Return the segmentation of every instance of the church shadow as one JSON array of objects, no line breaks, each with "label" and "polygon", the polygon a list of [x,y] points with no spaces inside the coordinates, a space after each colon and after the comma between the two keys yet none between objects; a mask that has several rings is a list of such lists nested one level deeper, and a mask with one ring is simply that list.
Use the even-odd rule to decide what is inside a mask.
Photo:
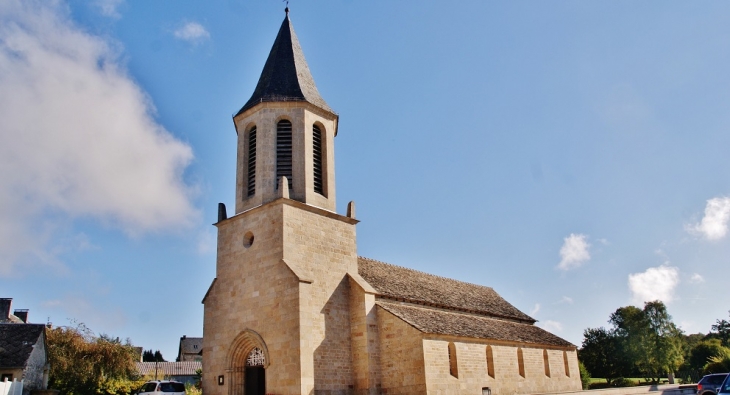
[{"label": "church shadow", "polygon": [[349,307],[349,282],[346,274],[336,286],[320,313],[324,319],[324,339],[314,351],[313,359],[314,369],[314,395],[348,395],[353,393],[352,378],[351,346],[350,341],[351,335],[350,330]]}]

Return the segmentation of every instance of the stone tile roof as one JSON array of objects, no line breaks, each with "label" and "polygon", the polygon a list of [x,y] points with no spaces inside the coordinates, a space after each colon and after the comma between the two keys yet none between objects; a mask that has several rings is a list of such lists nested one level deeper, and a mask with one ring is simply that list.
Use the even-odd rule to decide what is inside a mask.
[{"label": "stone tile roof", "polygon": [[180,339],[178,359],[184,354],[200,354],[202,350],[203,344],[203,337],[189,337],[185,337]]},{"label": "stone tile roof", "polygon": [[380,307],[393,314],[420,331],[425,333],[457,336],[504,341],[508,341],[532,344],[576,348],[573,344],[551,333],[531,324],[509,321],[476,315],[397,303],[385,302],[381,300],[375,303]]},{"label": "stone tile roof", "polygon": [[156,367],[158,372],[158,377],[167,376],[194,376],[197,369],[202,369],[202,362],[198,361],[185,361],[183,362],[137,362],[136,365],[138,372],[142,375],[147,375],[149,374],[154,375]]},{"label": "stone tile roof", "polygon": [[27,361],[30,356],[34,346],[45,332],[45,325],[41,324],[8,323],[0,324],[0,367],[9,368],[14,368],[25,367]]},{"label": "stone tile roof", "polygon": [[530,324],[536,321],[510,304],[491,288],[437,276],[365,258],[358,257],[358,273],[382,296],[417,304],[421,304],[519,321]]},{"label": "stone tile roof", "polygon": [[286,16],[281,26],[266,62],[253,95],[239,111],[236,115],[240,114],[257,104],[261,102],[299,101],[306,101],[326,111],[335,114],[320,95],[313,79],[296,35],[291,24],[287,11]]}]

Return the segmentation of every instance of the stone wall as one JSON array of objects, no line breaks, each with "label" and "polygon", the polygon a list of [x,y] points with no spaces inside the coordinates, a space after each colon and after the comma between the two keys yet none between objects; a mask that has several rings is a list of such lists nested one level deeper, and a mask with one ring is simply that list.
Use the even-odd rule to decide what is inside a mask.
[{"label": "stone wall", "polygon": [[[268,353],[270,365],[266,369],[268,392],[280,394],[301,394],[301,367],[299,349],[299,279],[282,260],[283,236],[282,232],[283,214],[282,204],[273,204],[257,208],[231,218],[218,224],[218,255],[215,281],[204,301],[203,386],[204,392],[209,395],[228,394],[229,388],[236,380],[234,373],[230,371],[234,342],[246,329],[257,333],[263,340]],[[224,385],[218,385],[217,377],[224,375]],[[249,244],[248,236],[253,236],[253,243]],[[242,385],[239,377],[237,384]]]},{"label": "stone wall", "polygon": [[[422,334],[417,330],[382,308],[377,308],[377,314],[380,342],[380,365],[382,380],[382,390],[383,394],[396,395],[424,394],[427,392],[425,371],[431,367],[424,368],[424,346],[422,342]],[[448,375],[448,361],[446,373]]]},{"label": "stone wall", "polygon": [[[496,344],[476,339],[467,339],[425,335],[423,346],[425,360],[427,389],[429,394],[480,394],[483,387],[489,387],[494,395],[574,391],[581,389],[576,352],[572,350],[560,350],[515,345]],[[456,357],[458,368],[458,378],[450,375],[448,347],[448,343],[454,343],[456,350]],[[490,377],[487,361],[487,345],[491,346],[494,365],[493,369],[494,377]],[[518,349],[521,349],[523,357],[524,377],[520,375],[520,369],[518,361]],[[547,350],[550,372],[550,377],[546,376],[544,357],[544,350]],[[567,354],[571,376],[566,376],[563,351]]]},{"label": "stone wall", "polygon": [[303,383],[303,393],[308,393],[313,389],[315,394],[351,394],[353,389],[353,378],[349,298],[350,288],[348,273],[357,273],[357,256],[355,234],[355,220],[293,201],[286,201],[284,208],[284,260],[303,277],[312,279],[311,284],[302,285],[300,294],[301,330],[301,351],[302,365],[312,364],[311,372],[312,383]]},{"label": "stone wall", "polygon": [[[357,257],[355,239],[355,220],[289,199],[279,199],[270,203],[242,213],[219,223],[217,277],[205,300],[204,335],[204,393],[209,394],[227,394],[235,378],[229,370],[234,341],[245,329],[259,334],[268,352],[269,362],[265,372],[268,394],[348,394],[353,392],[348,272],[357,272]],[[224,385],[217,385],[218,375],[225,375]]]}]

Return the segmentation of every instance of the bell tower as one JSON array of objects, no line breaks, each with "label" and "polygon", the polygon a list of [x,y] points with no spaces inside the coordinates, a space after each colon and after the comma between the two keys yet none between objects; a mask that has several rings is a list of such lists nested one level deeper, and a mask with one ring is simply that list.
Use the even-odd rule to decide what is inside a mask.
[{"label": "bell tower", "polygon": [[[290,21],[287,7],[285,18],[280,28],[254,92],[251,97],[233,118],[238,138],[236,193],[236,214],[269,202],[283,196],[330,211],[335,211],[334,137],[337,133],[338,117],[319,94]],[[281,177],[287,177],[286,191],[280,190]]]},{"label": "bell tower", "polygon": [[235,212],[229,218],[224,207],[219,207],[216,276],[204,298],[203,390],[207,395],[321,394],[352,394],[353,385],[353,352],[350,321],[350,279],[358,279],[355,204],[349,204],[346,215],[336,214],[334,160],[334,138],[337,134],[338,117],[319,94],[290,21],[288,8],[253,94],[233,118],[238,138]]}]

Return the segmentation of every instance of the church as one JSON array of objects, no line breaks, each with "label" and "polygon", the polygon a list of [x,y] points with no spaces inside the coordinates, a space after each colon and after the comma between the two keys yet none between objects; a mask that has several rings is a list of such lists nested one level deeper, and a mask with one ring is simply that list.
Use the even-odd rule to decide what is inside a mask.
[{"label": "church", "polygon": [[206,395],[467,394],[498,395],[576,391],[581,389],[576,346],[534,325],[536,321],[510,304],[490,287],[462,282],[362,257],[357,254],[355,205],[350,202],[344,215],[336,212],[334,145],[339,117],[319,94],[290,21],[288,9],[253,94],[233,118],[238,139],[235,212],[229,217],[224,205],[219,205],[216,276],[204,297],[203,391]]}]

